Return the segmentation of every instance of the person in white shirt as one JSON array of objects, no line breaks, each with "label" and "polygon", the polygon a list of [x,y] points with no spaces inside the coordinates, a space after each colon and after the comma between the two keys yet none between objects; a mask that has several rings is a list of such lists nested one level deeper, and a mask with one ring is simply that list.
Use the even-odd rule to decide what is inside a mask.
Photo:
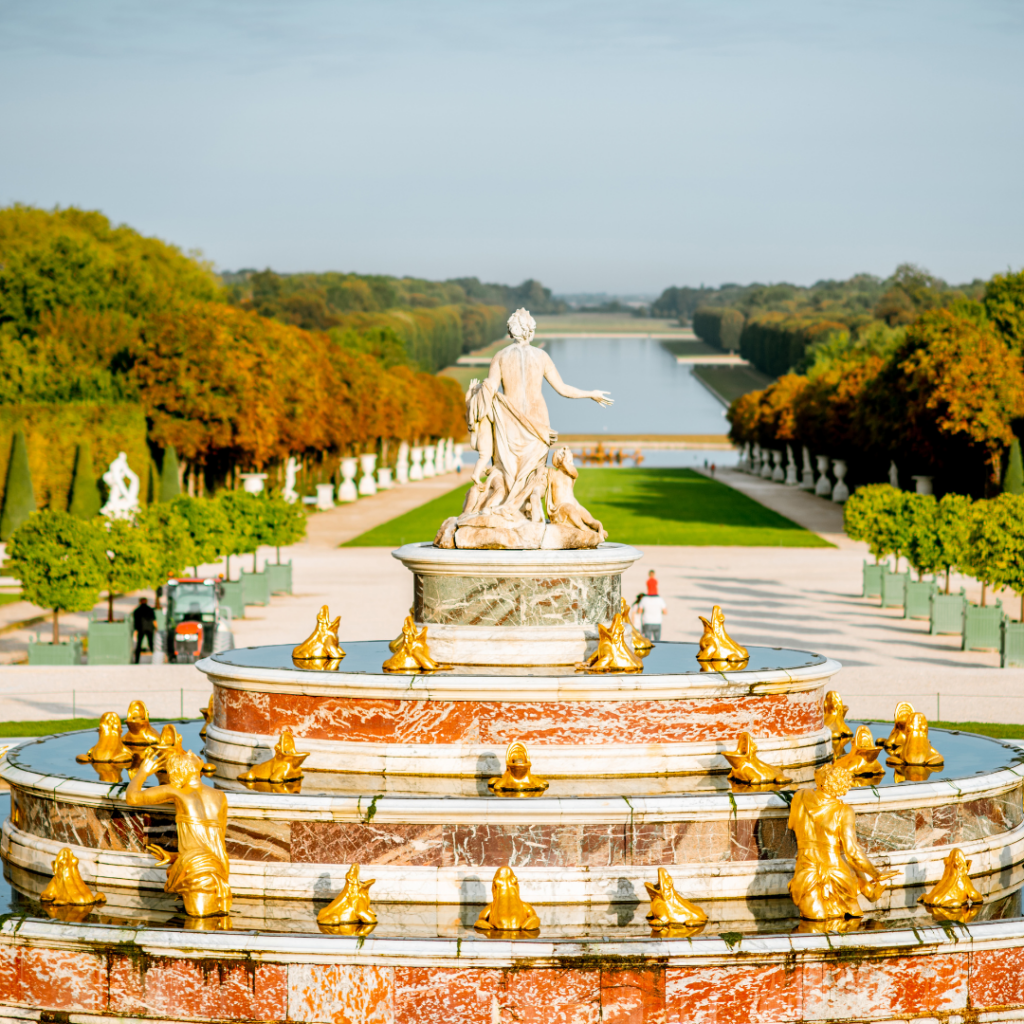
[{"label": "person in white shirt", "polygon": [[655,593],[649,593],[640,598],[639,602],[642,634],[654,643],[660,641],[663,616],[667,613],[667,607],[663,599]]}]

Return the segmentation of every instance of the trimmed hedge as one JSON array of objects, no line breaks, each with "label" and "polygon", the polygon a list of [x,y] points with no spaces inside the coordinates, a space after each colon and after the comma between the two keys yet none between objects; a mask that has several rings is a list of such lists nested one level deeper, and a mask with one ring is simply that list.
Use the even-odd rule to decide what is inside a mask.
[{"label": "trimmed hedge", "polygon": [[800,372],[805,369],[805,358],[809,347],[836,332],[848,332],[848,328],[840,322],[821,317],[796,316],[779,312],[770,312],[751,317],[744,325],[740,345],[740,354],[765,374],[776,377],[792,372]]},{"label": "trimmed hedge", "polygon": [[700,307],[693,314],[693,329],[698,338],[710,345],[726,351],[736,351],[740,349],[741,335],[744,328],[744,316],[739,310],[729,307]]},{"label": "trimmed hedge", "polygon": [[67,403],[33,403],[0,405],[0,487],[5,486],[14,433],[20,428],[26,433],[29,463],[37,507],[65,511],[69,506],[78,444],[89,445],[97,482],[120,451],[125,451],[130,467],[140,476],[140,499],[145,500],[150,459],[146,418],[140,405],[131,403],[71,402]]}]

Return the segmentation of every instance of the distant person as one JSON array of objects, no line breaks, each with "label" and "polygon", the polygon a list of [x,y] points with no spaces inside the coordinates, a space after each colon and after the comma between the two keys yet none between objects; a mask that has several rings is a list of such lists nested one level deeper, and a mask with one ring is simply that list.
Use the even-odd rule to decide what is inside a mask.
[{"label": "distant person", "polygon": [[655,574],[655,570],[649,570],[646,586],[647,594],[652,595],[658,595],[658,581]]},{"label": "distant person", "polygon": [[712,462],[710,466],[710,474],[712,478],[714,478],[716,469],[716,465]]},{"label": "distant person", "polygon": [[138,605],[133,613],[133,627],[137,635],[134,657],[134,663],[139,664],[144,639],[148,643],[149,653],[154,654],[156,614],[153,608],[149,606],[147,597],[140,597]]},{"label": "distant person", "polygon": [[630,608],[629,619],[633,628],[639,631],[641,627],[641,616],[640,609],[641,603],[645,595],[640,592],[636,597]]},{"label": "distant person", "polygon": [[704,459],[704,468],[707,469],[708,469],[708,460],[706,459]]},{"label": "distant person", "polygon": [[653,642],[660,642],[663,616],[667,613],[667,607],[664,601],[656,592],[649,592],[641,597],[640,604],[641,632],[645,637]]}]

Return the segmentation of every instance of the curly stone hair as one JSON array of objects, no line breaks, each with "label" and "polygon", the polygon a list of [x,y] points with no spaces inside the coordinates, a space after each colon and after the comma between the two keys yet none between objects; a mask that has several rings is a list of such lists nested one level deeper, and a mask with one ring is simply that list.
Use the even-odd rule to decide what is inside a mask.
[{"label": "curly stone hair", "polygon": [[525,308],[519,308],[509,317],[507,324],[509,336],[518,342],[522,339],[532,335],[536,329],[536,321]]}]

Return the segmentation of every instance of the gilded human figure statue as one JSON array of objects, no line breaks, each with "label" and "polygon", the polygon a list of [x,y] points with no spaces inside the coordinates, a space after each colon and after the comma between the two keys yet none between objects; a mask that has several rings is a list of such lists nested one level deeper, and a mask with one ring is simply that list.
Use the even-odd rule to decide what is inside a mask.
[{"label": "gilded human figure statue", "polygon": [[[472,447],[479,453],[462,514],[446,521],[434,543],[442,547],[539,548],[545,521],[544,500],[548,482],[547,457],[558,435],[551,427],[542,387],[545,379],[560,397],[592,400],[606,407],[613,403],[606,391],[580,389],[565,383],[547,352],[531,346],[537,324],[526,309],[518,309],[508,319],[508,333],[512,343],[493,357],[486,379],[472,381],[466,396],[467,423]],[[581,541],[570,546],[597,546],[603,536],[590,525],[581,534],[592,534],[589,544]],[[456,529],[477,528],[466,542],[457,540]],[[527,524],[536,524],[538,531],[522,531]]]},{"label": "gilded human figure statue", "polygon": [[818,770],[815,790],[799,790],[793,797],[787,826],[795,833],[798,850],[794,875],[789,885],[789,891],[803,918],[822,920],[863,916],[859,901],[861,893],[874,902],[880,897],[886,880],[895,876],[896,872],[884,873],[869,860],[856,839],[854,810],[842,800],[853,784],[853,775],[846,769],[832,764]]},{"label": "gilded human figure statue", "polygon": [[[158,866],[168,867],[165,891],[180,894],[189,916],[202,917],[229,914],[232,896],[229,886],[229,864],[225,843],[227,816],[227,799],[223,793],[202,783],[201,775],[202,762],[194,753],[173,747],[169,749],[148,748],[143,755],[138,769],[125,790],[125,799],[130,806],[151,806],[169,803],[175,804],[178,839],[178,852],[167,852],[154,843],[146,848],[157,858]],[[145,780],[160,771],[165,771],[168,783],[143,789]]]}]

